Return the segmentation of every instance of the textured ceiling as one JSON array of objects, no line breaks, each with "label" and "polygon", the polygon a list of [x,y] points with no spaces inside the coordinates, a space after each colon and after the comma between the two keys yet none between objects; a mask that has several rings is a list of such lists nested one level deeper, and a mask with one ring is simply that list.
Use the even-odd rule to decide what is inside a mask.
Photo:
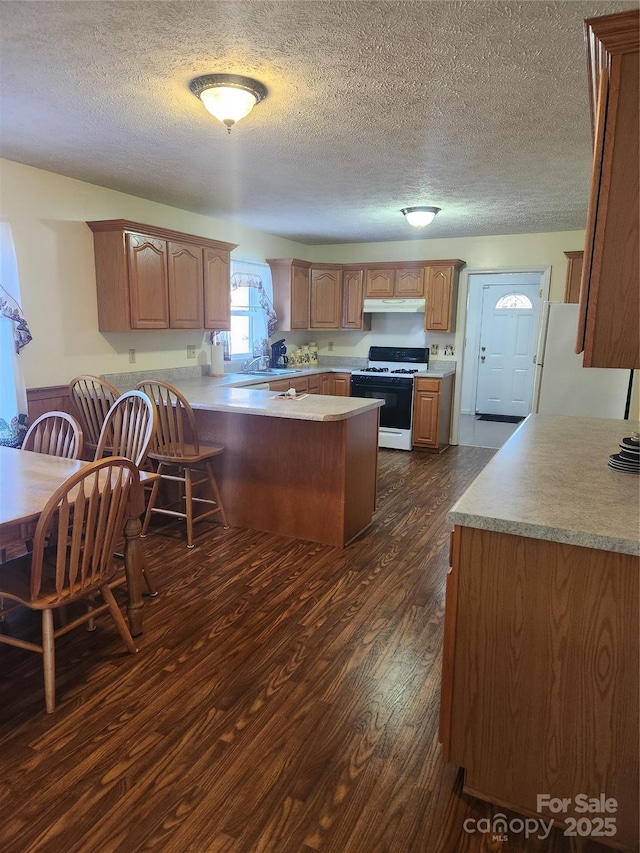
[{"label": "textured ceiling", "polygon": [[[308,244],[396,240],[569,230],[585,227],[590,172],[591,142],[583,19],[637,7],[631,2],[437,2],[301,2],[294,0],[275,2],[145,2],[97,2],[10,0],[0,4],[0,156],[169,205],[236,222]],[[269,96],[228,134],[187,88],[193,76],[221,72],[247,74],[266,84]],[[426,231],[411,229],[398,209],[417,204],[437,205],[443,209]]]}]

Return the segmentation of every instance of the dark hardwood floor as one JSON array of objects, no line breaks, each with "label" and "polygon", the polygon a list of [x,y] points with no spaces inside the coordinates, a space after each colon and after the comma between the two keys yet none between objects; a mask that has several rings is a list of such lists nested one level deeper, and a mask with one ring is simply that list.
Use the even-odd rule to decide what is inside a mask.
[{"label": "dark hardwood floor", "polygon": [[[438,735],[439,683],[450,526],[445,513],[495,452],[484,448],[458,447],[439,455],[385,451],[380,452],[378,506],[372,527],[345,550],[239,529],[199,528],[194,551],[188,551],[179,535],[151,534],[144,543],[161,595],[145,602],[145,634],[138,639],[139,654],[128,656],[109,620],[102,618],[93,634],[80,628],[57,642],[57,710],[49,717],[44,711],[40,655],[0,646],[0,853],[101,853],[112,851],[312,853],[417,853],[502,850],[508,853],[564,853],[572,848],[559,830],[544,841],[513,834],[504,843],[463,829],[464,819],[490,816],[501,810],[461,793],[461,772],[442,761]],[[30,615],[10,614],[3,630],[30,632],[40,623]]]}]

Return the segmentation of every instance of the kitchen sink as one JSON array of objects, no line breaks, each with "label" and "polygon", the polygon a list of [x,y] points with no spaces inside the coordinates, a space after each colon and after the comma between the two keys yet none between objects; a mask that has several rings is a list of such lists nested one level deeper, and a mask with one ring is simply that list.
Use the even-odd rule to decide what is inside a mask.
[{"label": "kitchen sink", "polygon": [[255,375],[260,376],[264,375],[291,374],[301,373],[303,371],[299,370],[286,368],[268,368],[264,369],[239,371],[244,375]]}]

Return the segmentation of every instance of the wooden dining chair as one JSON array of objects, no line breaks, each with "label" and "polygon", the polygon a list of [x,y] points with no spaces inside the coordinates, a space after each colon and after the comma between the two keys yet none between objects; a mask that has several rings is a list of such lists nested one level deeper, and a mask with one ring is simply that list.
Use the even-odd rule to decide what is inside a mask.
[{"label": "wooden dining chair", "polygon": [[[194,412],[184,395],[172,385],[158,380],[140,382],[136,387],[147,394],[154,401],[157,411],[157,429],[148,457],[156,462],[159,479],[154,482],[143,523],[142,536],[147,535],[151,518],[154,513],[186,520],[187,548],[193,548],[193,527],[195,523],[219,514],[226,530],[228,523],[216,479],[213,472],[212,459],[225,451],[222,445],[200,445]],[[180,484],[179,502],[163,507],[156,506],[160,485],[162,480]],[[206,498],[194,495],[194,489],[204,484],[208,487],[212,497]],[[194,515],[194,504],[208,506],[200,514]],[[184,509],[176,509],[184,503]]]},{"label": "wooden dining chair", "polygon": [[[52,411],[42,415],[33,422],[26,433],[21,449],[72,459],[80,458],[83,448],[83,432],[79,423],[73,416],[61,411]],[[0,563],[5,563],[7,555],[7,550],[11,547],[26,544],[27,550],[31,550],[31,541],[35,525],[24,525],[21,531],[19,539],[12,537],[4,541],[0,539]],[[0,622],[4,621],[5,611],[2,600],[0,598]]]},{"label": "wooden dining chair", "polygon": [[78,420],[68,413],[60,411],[52,411],[42,415],[33,422],[26,433],[21,449],[72,459],[77,459],[81,457],[84,437],[82,428]]},{"label": "wooden dining chair", "polygon": [[[136,389],[121,394],[115,401],[107,413],[96,445],[95,460],[99,459],[106,453],[127,458],[139,469],[143,467],[156,430],[157,418],[156,408],[147,395]],[[157,591],[145,560],[143,560],[143,577],[150,595],[155,596]],[[126,578],[122,575],[111,583],[112,588],[125,584]]]},{"label": "wooden dining chair", "polygon": [[[68,478],[53,494],[42,511],[35,530],[33,552],[9,561],[3,565],[0,574],[0,596],[42,613],[42,636],[40,644],[0,633],[0,643],[36,652],[43,656],[46,713],[52,713],[55,707],[55,640],[75,627],[108,610],[120,635],[131,653],[137,649],[109,586],[116,569],[113,552],[116,538],[123,530],[127,519],[130,494],[139,482],[138,468],[130,461],[119,457],[110,457],[89,464]],[[89,599],[91,609],[55,630],[53,621],[53,611],[81,599]],[[95,597],[101,594],[104,604],[97,606]]]},{"label": "wooden dining chair", "polygon": [[91,453],[95,453],[104,421],[111,407],[119,395],[118,390],[112,385],[96,376],[90,375],[81,375],[74,378],[69,385],[69,395],[76,408],[81,422],[83,426],[85,446]]}]

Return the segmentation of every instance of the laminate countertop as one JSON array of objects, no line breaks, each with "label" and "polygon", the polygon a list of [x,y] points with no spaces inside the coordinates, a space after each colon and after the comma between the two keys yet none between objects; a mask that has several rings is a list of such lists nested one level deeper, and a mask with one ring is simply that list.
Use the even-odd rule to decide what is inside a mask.
[{"label": "laminate countertop", "polygon": [[[184,380],[171,383],[184,394],[194,410],[237,413],[287,419],[317,421],[338,421],[347,419],[378,408],[385,404],[382,400],[366,398],[329,396],[310,394],[299,400],[279,399],[276,391],[250,389],[246,387],[234,387],[215,378],[205,376],[199,379]],[[272,375],[270,382],[281,378]],[[256,377],[250,377],[255,383]]]},{"label": "laminate countertop", "polygon": [[633,421],[537,415],[529,415],[448,513],[448,520],[458,525],[576,545],[595,549],[635,555],[640,554],[640,476],[617,471],[608,467],[609,455],[619,452],[619,441],[640,429],[640,423]]}]

